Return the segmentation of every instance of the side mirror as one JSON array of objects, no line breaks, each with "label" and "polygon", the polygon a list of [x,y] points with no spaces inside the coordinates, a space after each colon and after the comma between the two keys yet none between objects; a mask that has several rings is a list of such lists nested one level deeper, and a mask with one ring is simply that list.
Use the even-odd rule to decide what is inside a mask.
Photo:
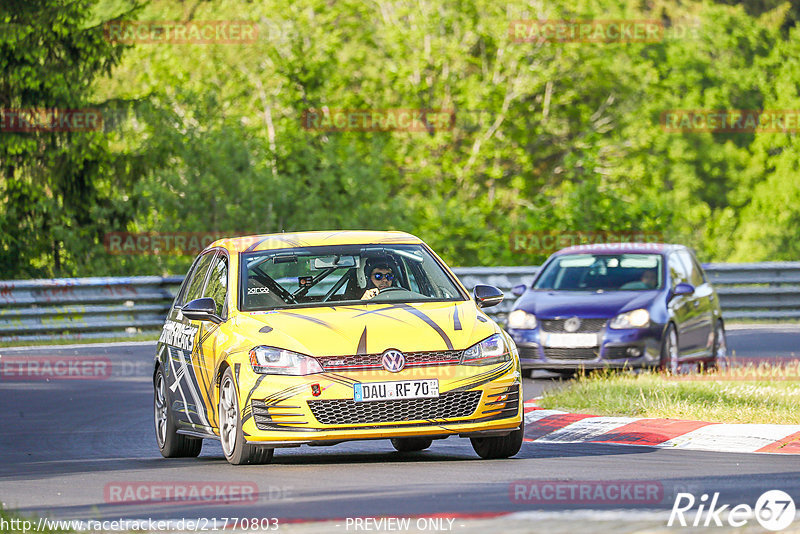
[{"label": "side mirror", "polygon": [[688,283],[684,282],[677,284],[673,291],[673,295],[677,296],[682,295],[692,295],[695,291],[694,286]]},{"label": "side mirror", "polygon": [[514,296],[519,297],[523,295],[527,288],[528,287],[524,284],[520,284],[513,287],[512,286],[511,292]]},{"label": "side mirror", "polygon": [[486,285],[476,285],[473,290],[474,300],[479,308],[485,308],[494,306],[502,302],[504,295],[500,290],[495,287]]},{"label": "side mirror", "polygon": [[183,316],[191,320],[206,321],[210,321],[218,324],[222,322],[222,320],[216,313],[216,304],[212,298],[205,297],[192,300],[184,305],[181,309]]}]

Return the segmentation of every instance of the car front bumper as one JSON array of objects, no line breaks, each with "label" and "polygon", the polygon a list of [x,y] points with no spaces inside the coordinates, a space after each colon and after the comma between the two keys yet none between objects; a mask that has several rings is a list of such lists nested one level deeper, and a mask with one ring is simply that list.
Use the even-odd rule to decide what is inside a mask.
[{"label": "car front bumper", "polygon": [[597,333],[598,342],[593,347],[557,347],[548,345],[545,334],[538,328],[531,330],[509,329],[509,334],[517,345],[519,351],[521,367],[525,369],[562,369],[566,370],[612,368],[648,368],[657,366],[660,360],[661,342],[661,328],[657,325],[653,325],[648,328],[638,329],[612,329],[605,327]]},{"label": "car front bumper", "polygon": [[[294,377],[274,376],[259,380],[262,376],[242,368],[239,378],[240,385],[239,400],[245,438],[249,443],[272,447],[287,447],[303,445],[328,445],[344,441],[412,437],[444,438],[453,435],[476,437],[507,434],[520,427],[523,403],[521,376],[516,361],[512,360],[506,363],[476,367],[457,365],[407,369],[398,373],[375,371],[328,373]],[[354,400],[354,384],[387,381],[397,381],[438,378],[440,397],[433,399],[410,399],[358,402]]]}]

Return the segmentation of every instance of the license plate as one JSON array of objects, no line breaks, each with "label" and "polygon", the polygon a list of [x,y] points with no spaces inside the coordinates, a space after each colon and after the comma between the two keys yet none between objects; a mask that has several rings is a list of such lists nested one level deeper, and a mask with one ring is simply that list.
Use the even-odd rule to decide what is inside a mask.
[{"label": "license plate", "polygon": [[354,402],[360,402],[387,400],[409,399],[422,398],[439,398],[438,379],[424,379],[422,380],[416,380],[385,382],[365,383],[358,383],[354,385]]},{"label": "license plate", "polygon": [[591,333],[548,333],[545,342],[545,346],[549,347],[570,348],[586,348],[598,346],[598,335]]}]

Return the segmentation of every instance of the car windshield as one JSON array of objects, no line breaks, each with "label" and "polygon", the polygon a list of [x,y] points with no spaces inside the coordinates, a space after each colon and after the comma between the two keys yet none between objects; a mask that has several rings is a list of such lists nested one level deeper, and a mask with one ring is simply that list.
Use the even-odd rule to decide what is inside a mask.
[{"label": "car windshield", "polygon": [[[334,303],[460,301],[466,298],[449,275],[423,245],[348,245],[284,249],[243,254],[240,281],[240,300],[244,311],[314,306],[324,303]],[[367,292],[370,300],[362,300]]]},{"label": "car windshield", "polygon": [[636,291],[657,289],[662,287],[662,257],[656,254],[575,254],[558,257],[548,264],[535,283],[533,288],[542,290],[603,291],[629,290]]}]

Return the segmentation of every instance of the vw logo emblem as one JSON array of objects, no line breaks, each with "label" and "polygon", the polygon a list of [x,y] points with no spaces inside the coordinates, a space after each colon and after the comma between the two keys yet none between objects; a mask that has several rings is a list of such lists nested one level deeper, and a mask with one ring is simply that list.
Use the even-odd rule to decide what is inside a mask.
[{"label": "vw logo emblem", "polygon": [[581,320],[577,317],[571,317],[565,321],[564,326],[565,331],[570,333],[575,332],[579,329],[581,324]]},{"label": "vw logo emblem", "polygon": [[394,349],[388,349],[383,353],[382,360],[382,364],[385,370],[395,373],[401,371],[405,365],[405,358],[402,352]]}]

